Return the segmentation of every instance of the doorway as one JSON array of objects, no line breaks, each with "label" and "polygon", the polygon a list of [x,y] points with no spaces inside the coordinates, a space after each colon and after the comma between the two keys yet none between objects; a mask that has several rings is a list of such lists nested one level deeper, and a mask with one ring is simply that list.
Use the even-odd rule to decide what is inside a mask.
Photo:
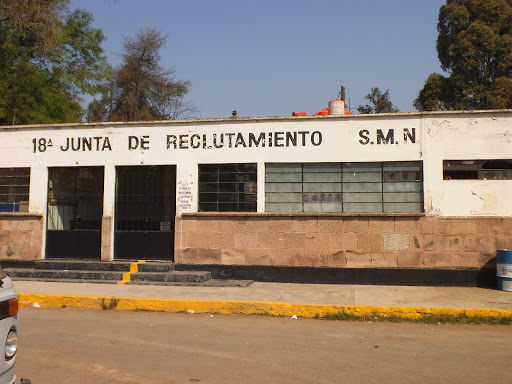
[{"label": "doorway", "polygon": [[114,244],[114,259],[145,260],[161,260],[174,261],[174,224],[176,205],[176,166],[124,166],[116,168],[116,192],[115,215]]},{"label": "doorway", "polygon": [[103,208],[104,167],[55,167],[49,169],[48,188],[46,247],[46,258],[88,259],[97,260],[101,259],[101,227]]}]

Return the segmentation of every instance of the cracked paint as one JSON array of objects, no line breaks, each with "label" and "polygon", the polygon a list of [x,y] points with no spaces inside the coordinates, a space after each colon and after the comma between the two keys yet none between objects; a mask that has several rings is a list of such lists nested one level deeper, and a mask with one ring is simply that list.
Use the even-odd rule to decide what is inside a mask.
[{"label": "cracked paint", "polygon": [[485,214],[493,213],[496,211],[498,204],[496,193],[491,187],[487,186],[478,186],[471,189],[471,193],[475,196],[482,200],[482,205],[479,211]]}]

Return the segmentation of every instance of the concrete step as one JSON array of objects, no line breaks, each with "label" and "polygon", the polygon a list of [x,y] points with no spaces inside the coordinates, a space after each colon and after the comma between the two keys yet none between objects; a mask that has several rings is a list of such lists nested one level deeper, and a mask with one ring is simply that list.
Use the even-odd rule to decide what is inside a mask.
[{"label": "concrete step", "polygon": [[32,261],[24,260],[2,260],[0,261],[0,265],[3,269],[12,268],[35,268],[37,261],[31,260]]},{"label": "concrete step", "polygon": [[52,278],[45,278],[23,277],[11,277],[14,282],[19,281],[47,282],[70,283],[81,283],[104,284],[117,284],[120,280],[105,280],[83,279],[66,279],[58,278],[60,279]]},{"label": "concrete step", "polygon": [[[52,281],[59,282],[65,282],[116,283],[123,280],[123,274],[130,271],[131,261],[121,261],[105,262],[86,260],[41,260],[39,261],[10,261],[6,263],[2,262],[3,270],[14,280]],[[245,287],[252,284],[252,280],[212,280],[210,271],[176,271],[172,262],[147,261],[138,265],[138,272],[131,273],[130,280],[125,284],[152,285],[230,286]]]},{"label": "concrete step", "polygon": [[140,272],[131,274],[131,281],[134,282],[146,281],[147,282],[184,282],[188,283],[192,282],[199,283],[204,282],[211,279],[211,273],[204,271],[190,271],[182,272],[175,271],[166,273],[160,272]]},{"label": "concrete step", "polygon": [[119,261],[111,262],[91,261],[83,260],[42,260],[36,262],[35,267],[36,270],[60,270],[101,271],[109,271],[126,272],[130,271],[130,262],[117,262]]},{"label": "concrete step", "polygon": [[79,270],[44,270],[25,268],[10,268],[4,270],[11,278],[19,280],[23,278],[50,279],[60,280],[61,279],[87,280],[98,280],[117,281],[121,281],[125,272],[113,271],[101,271]]},{"label": "concrete step", "polygon": [[27,269],[52,270],[86,270],[109,271],[130,271],[130,262],[104,262],[88,260],[42,260],[34,261],[12,260],[1,260],[0,264],[4,270],[23,268]]},{"label": "concrete step", "polygon": [[212,279],[202,282],[182,282],[160,281],[131,281],[126,283],[126,285],[147,285],[170,286],[190,286],[213,287],[247,287],[255,281],[249,280],[221,280]]},{"label": "concrete step", "polygon": [[[57,281],[62,280],[101,281],[113,281],[115,282],[122,281],[125,271],[106,271],[84,270],[44,270],[33,268],[9,268],[4,270],[11,278],[19,280],[27,278]],[[202,271],[190,271],[180,272],[173,271],[169,272],[138,272],[130,274],[131,280],[137,282],[145,282],[149,283],[158,282],[202,283],[211,279],[211,273]]]},{"label": "concrete step", "polygon": [[[130,265],[136,261],[119,261],[107,262],[84,260],[39,260],[41,261],[29,262],[20,261],[6,262],[2,261],[1,264],[4,269],[19,268],[33,268],[39,270],[76,270],[109,271],[130,272]],[[139,271],[148,272],[169,272],[174,270],[174,264],[170,262],[165,262],[147,261],[144,263],[138,263]]]},{"label": "concrete step", "polygon": [[139,272],[171,272],[175,270],[174,265],[174,263],[168,262],[160,262],[146,261],[148,262],[138,264],[138,268]]},{"label": "concrete step", "polygon": [[[160,281],[131,281],[126,283],[126,285],[145,285],[168,286],[212,287],[247,287],[254,282],[251,280],[216,280],[212,279],[204,282],[182,282]],[[24,277],[20,278],[13,278],[14,281],[54,282],[63,283],[82,283],[105,284],[117,284],[118,280],[93,280],[65,279],[39,278]]]}]

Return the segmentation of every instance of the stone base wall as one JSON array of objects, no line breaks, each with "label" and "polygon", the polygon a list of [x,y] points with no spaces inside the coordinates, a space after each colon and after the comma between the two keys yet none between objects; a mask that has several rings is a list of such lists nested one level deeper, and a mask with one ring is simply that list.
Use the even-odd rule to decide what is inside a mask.
[{"label": "stone base wall", "polygon": [[175,263],[187,265],[200,264],[314,267],[357,268],[410,268],[455,269],[491,268],[495,266],[496,249],[512,248],[512,218],[495,217],[475,218],[437,217],[418,215],[334,215],[280,214],[199,214],[183,214],[176,219]]},{"label": "stone base wall", "polygon": [[19,214],[0,214],[0,260],[37,260],[42,259],[43,255],[42,251],[43,237],[43,218],[41,215]]}]

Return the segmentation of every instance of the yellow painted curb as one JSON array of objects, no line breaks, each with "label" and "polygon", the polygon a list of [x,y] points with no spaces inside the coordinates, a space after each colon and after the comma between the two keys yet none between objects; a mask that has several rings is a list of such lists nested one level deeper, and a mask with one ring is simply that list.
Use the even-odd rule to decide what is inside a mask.
[{"label": "yellow painted curb", "polygon": [[256,315],[293,316],[308,318],[323,317],[342,314],[350,315],[355,318],[390,317],[413,320],[435,316],[446,316],[450,317],[465,316],[469,318],[512,319],[512,311],[488,309],[463,309],[398,307],[384,306],[345,306],[272,302],[232,301],[218,300],[159,299],[143,298],[122,298],[91,296],[74,296],[18,293],[20,307],[62,308],[66,307],[90,309],[106,309],[136,311],[183,312]]}]

